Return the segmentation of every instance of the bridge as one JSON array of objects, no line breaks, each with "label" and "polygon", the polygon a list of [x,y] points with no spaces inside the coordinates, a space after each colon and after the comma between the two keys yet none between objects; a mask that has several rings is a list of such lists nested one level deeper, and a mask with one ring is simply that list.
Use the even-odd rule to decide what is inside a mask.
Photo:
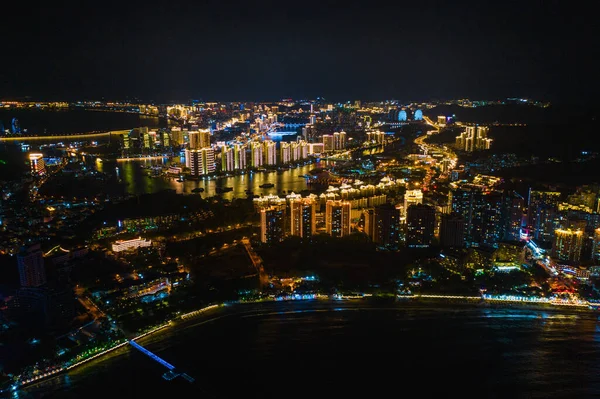
[{"label": "bridge", "polygon": [[103,132],[90,132],[86,133],[64,134],[56,135],[34,136],[0,136],[0,142],[15,142],[38,141],[70,140],[90,139],[97,138],[110,138],[111,135],[116,135],[120,136],[129,133],[131,129],[127,130],[122,130]]},{"label": "bridge", "polygon": [[194,379],[188,375],[184,373],[177,373],[174,366],[158,356],[137,343],[133,340],[129,340],[129,344],[133,347],[157,362],[169,370],[164,374],[163,373],[163,378],[167,380],[171,380],[179,376],[183,377],[185,379],[190,382],[194,382]]}]

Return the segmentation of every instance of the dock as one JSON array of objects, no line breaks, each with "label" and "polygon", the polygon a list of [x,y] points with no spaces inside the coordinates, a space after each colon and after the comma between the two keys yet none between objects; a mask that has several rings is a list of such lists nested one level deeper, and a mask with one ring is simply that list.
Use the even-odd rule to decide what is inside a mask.
[{"label": "dock", "polygon": [[178,372],[174,366],[158,356],[137,343],[133,340],[129,340],[129,344],[133,347],[168,369],[162,376],[165,380],[170,381],[180,376],[181,377],[190,383],[196,381],[192,377],[187,374]]}]

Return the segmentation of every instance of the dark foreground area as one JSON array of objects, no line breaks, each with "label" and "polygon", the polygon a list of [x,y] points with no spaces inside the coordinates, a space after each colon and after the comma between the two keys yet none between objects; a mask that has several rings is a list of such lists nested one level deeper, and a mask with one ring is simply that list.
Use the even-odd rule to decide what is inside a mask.
[{"label": "dark foreground area", "polygon": [[588,313],[560,313],[551,311],[469,306],[404,305],[358,302],[321,302],[315,301],[240,305],[178,326],[141,341],[147,348],[195,378],[194,384],[179,378],[169,382],[161,378],[164,368],[139,352],[129,349],[19,392],[19,398],[144,397],[188,397],[221,398],[251,397],[274,398],[386,397],[412,393],[424,397],[436,396],[501,398],[558,397],[570,398],[597,397],[600,393],[600,331],[597,326],[597,315]]}]

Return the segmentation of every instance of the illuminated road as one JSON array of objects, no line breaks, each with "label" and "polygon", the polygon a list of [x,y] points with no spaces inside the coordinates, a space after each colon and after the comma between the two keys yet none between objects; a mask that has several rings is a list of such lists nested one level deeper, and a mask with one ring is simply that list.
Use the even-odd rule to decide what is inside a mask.
[{"label": "illuminated road", "polygon": [[254,266],[259,274],[260,280],[263,286],[268,283],[268,278],[264,270],[262,258],[256,254],[250,243],[249,239],[245,238],[241,240],[241,241],[245,248]]}]

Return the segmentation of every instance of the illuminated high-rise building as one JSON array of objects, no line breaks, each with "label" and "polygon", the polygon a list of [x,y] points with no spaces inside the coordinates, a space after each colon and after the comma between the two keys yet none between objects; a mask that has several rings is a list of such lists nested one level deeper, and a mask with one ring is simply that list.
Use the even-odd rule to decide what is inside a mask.
[{"label": "illuminated high-rise building", "polygon": [[46,174],[46,169],[45,162],[43,158],[43,154],[39,153],[30,153],[29,156],[30,165],[31,169],[31,172],[33,176],[42,176]]},{"label": "illuminated high-rise building", "polygon": [[423,118],[423,114],[421,109],[417,109],[414,114],[413,118],[415,121],[424,119]]},{"label": "illuminated high-rise building", "polygon": [[325,152],[331,151],[335,151],[334,136],[332,135],[324,135],[322,136],[323,144],[323,148]]},{"label": "illuminated high-rise building", "polygon": [[446,125],[446,117],[442,115],[439,115],[437,118],[437,125],[440,127],[445,127]]},{"label": "illuminated high-rise building", "polygon": [[234,169],[239,170],[244,169],[247,167],[246,158],[246,147],[245,145],[235,144],[233,149],[234,153]]},{"label": "illuminated high-rise building", "polygon": [[263,147],[262,143],[258,142],[252,142],[251,145],[251,166],[254,168],[258,168],[262,166],[263,164]]},{"label": "illuminated high-rise building", "polygon": [[[281,142],[280,145],[280,160],[282,164],[286,164],[291,162],[292,158],[291,155],[291,143]],[[297,147],[296,143],[292,143],[292,145],[296,146]]]},{"label": "illuminated high-rise building", "polygon": [[488,138],[489,128],[484,126],[475,126],[466,126],[465,131],[456,137],[456,147],[460,150],[470,152],[482,150],[487,150],[491,148],[492,139]]},{"label": "illuminated high-rise building", "polygon": [[597,265],[600,260],[600,228],[598,228],[594,230],[593,239],[592,258],[596,263]]},{"label": "illuminated high-rise building", "polygon": [[264,164],[267,165],[276,165],[277,163],[277,159],[276,144],[274,141],[268,140],[263,142],[264,148],[263,155],[264,153]]},{"label": "illuminated high-rise building", "polygon": [[308,145],[308,154],[321,154],[325,152],[325,148],[323,143],[311,143],[309,144]]},{"label": "illuminated high-rise building", "polygon": [[528,208],[527,212],[529,229],[533,232],[534,239],[540,242],[552,242],[553,233],[557,226],[555,222],[558,210],[558,204],[561,198],[561,193],[554,191],[539,191],[530,189],[529,193]]},{"label": "illuminated high-rise building", "polygon": [[428,247],[433,243],[435,224],[435,209],[430,206],[422,204],[418,204],[416,205],[410,205],[407,210],[406,225],[407,225],[406,234],[406,246],[413,248],[421,248]]},{"label": "illuminated high-rise building", "polygon": [[377,244],[380,247],[385,247],[393,249],[398,247],[400,231],[400,214],[398,209],[390,203],[386,203],[375,208],[374,213],[374,221],[373,242]]},{"label": "illuminated high-rise building", "polygon": [[579,262],[583,243],[584,232],[582,230],[558,229],[554,233],[554,238],[552,248],[552,257],[560,261],[571,262]]},{"label": "illuminated high-rise building", "polygon": [[211,174],[215,172],[215,163],[214,150],[211,148],[204,148],[202,149],[192,149],[194,150],[186,149],[185,151],[186,163],[186,167],[190,168],[191,174],[195,176]]},{"label": "illuminated high-rise building", "polygon": [[375,210],[372,208],[366,208],[368,209],[364,209],[363,213],[364,225],[364,233],[372,240],[374,240],[375,232]]},{"label": "illuminated high-rise building", "polygon": [[171,141],[176,145],[182,145],[184,142],[184,135],[181,127],[176,126],[178,127],[172,127],[171,130]]},{"label": "illuminated high-rise building", "polygon": [[20,279],[20,285],[23,287],[40,287],[46,283],[46,274],[44,264],[43,254],[39,244],[37,244],[22,250],[17,256],[17,261]]},{"label": "illuminated high-rise building", "polygon": [[417,189],[415,190],[406,190],[404,197],[404,217],[406,214],[407,210],[411,205],[415,205],[422,204],[423,202],[423,194],[421,190]]},{"label": "illuminated high-rise building", "polygon": [[210,147],[210,137],[211,137],[209,129],[200,129],[199,132],[199,148],[203,148]]},{"label": "illuminated high-rise building", "polygon": [[272,206],[267,208],[263,208],[260,210],[261,222],[261,242],[267,244],[273,244],[282,241],[284,237],[285,209],[284,207],[276,206]]},{"label": "illuminated high-rise building", "polygon": [[334,237],[343,237],[350,234],[351,207],[351,203],[347,201],[335,200],[327,200],[326,205],[326,213],[325,215],[326,233]]},{"label": "illuminated high-rise building", "polygon": [[504,234],[504,239],[511,241],[519,241],[522,226],[524,203],[524,198],[516,192],[509,192],[504,194],[503,205],[503,210],[502,221],[503,225],[502,229]]},{"label": "illuminated high-rise building", "polygon": [[171,143],[170,136],[168,132],[166,131],[162,131],[160,135],[161,139],[161,143],[163,147],[169,147]]},{"label": "illuminated high-rise building", "polygon": [[376,131],[372,132],[367,132],[367,142],[373,143],[376,144],[384,144],[385,142],[385,138],[386,136],[384,132]]},{"label": "illuminated high-rise building", "polygon": [[309,144],[305,141],[303,140],[299,142],[300,152],[300,158],[298,158],[302,160],[308,158],[309,150]]},{"label": "illuminated high-rise building", "polygon": [[290,235],[297,236],[304,238],[310,238],[316,233],[316,201],[309,198],[298,198],[292,200],[290,203]]},{"label": "illuminated high-rise building", "polygon": [[336,150],[343,150],[346,146],[346,132],[342,131],[340,132],[334,132],[333,135],[333,149]]},{"label": "illuminated high-rise building", "polygon": [[227,172],[235,170],[234,150],[230,147],[226,146],[223,146],[221,152],[221,170]]}]

